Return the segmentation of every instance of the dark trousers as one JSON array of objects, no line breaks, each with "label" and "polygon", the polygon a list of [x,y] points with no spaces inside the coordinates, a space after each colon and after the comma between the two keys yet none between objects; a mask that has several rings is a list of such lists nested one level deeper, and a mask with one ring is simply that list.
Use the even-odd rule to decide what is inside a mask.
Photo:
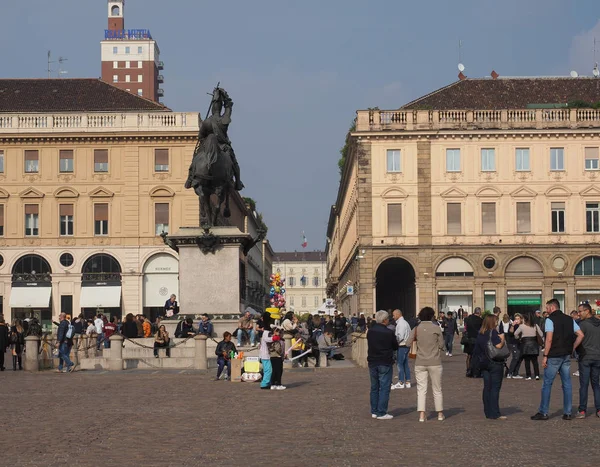
[{"label": "dark trousers", "polygon": [[496,419],[500,417],[499,401],[500,391],[502,385],[503,375],[503,365],[498,363],[489,363],[487,367],[482,369],[482,374],[484,382],[483,397],[484,412],[487,419]]},{"label": "dark trousers", "polygon": [[313,356],[316,360],[315,367],[320,367],[320,351],[317,347],[313,347],[312,350],[312,354]]},{"label": "dark trousers", "polygon": [[531,372],[530,363],[533,363],[534,373],[536,377],[539,377],[540,373],[539,368],[538,356],[536,355],[524,355],[523,358],[525,362],[526,377],[531,377]]},{"label": "dark trousers", "polygon": [[519,345],[515,344],[508,344],[509,349],[511,354],[511,360],[508,372],[509,375],[514,376],[519,375],[520,366],[522,359],[522,357]]},{"label": "dark trousers", "polygon": [[271,357],[270,359],[272,368],[271,385],[274,386],[280,386],[282,377],[283,369],[283,357]]},{"label": "dark trousers", "polygon": [[227,377],[231,378],[231,360],[229,359],[225,359],[225,358],[221,356],[217,358],[218,369],[217,372],[217,378],[219,378],[224,370],[225,366],[227,367]]},{"label": "dark trousers", "polygon": [[0,368],[3,369],[5,368],[5,349],[0,349]]},{"label": "dark trousers", "polygon": [[163,343],[155,342],[154,345],[154,355],[157,356],[158,356],[158,349],[161,348],[166,348],[166,353],[167,357],[170,357],[170,350],[169,343]]},{"label": "dark trousers", "polygon": [[580,383],[579,396],[579,406],[578,411],[586,411],[587,407],[589,383],[591,382],[594,398],[596,412],[600,411],[600,360],[592,360],[588,361],[579,362]]}]

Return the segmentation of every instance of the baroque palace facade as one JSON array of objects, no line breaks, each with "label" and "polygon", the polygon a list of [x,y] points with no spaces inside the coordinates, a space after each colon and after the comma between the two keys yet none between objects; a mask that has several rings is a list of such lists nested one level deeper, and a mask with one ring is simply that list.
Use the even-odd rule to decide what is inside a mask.
[{"label": "baroque palace facade", "polygon": [[541,309],[546,300],[556,297],[567,312],[586,300],[597,310],[596,300],[600,300],[600,188],[599,183],[600,111],[590,107],[600,101],[600,79],[591,78],[495,78],[485,79],[463,79],[392,111],[374,110],[357,111],[356,128],[348,136],[348,151],[336,203],[332,208],[328,228],[328,294],[337,300],[338,308],[347,313],[360,312],[371,315],[377,309],[401,308],[411,317],[423,306],[431,306],[440,311],[456,310],[461,306],[470,312],[476,305],[488,310],[497,305],[510,314]]},{"label": "baroque palace facade", "polygon": [[[98,311],[121,317],[127,313],[157,315],[171,294],[178,294],[178,258],[174,251],[165,246],[160,233],[175,233],[181,226],[199,226],[198,198],[192,190],[185,190],[183,186],[196,142],[198,130],[198,114],[176,113],[160,104],[119,89],[97,79],[0,80],[0,310],[7,319],[38,316],[46,330],[51,330],[51,321],[61,312],[91,316]],[[257,243],[248,256],[240,255],[241,294],[246,304],[263,305],[273,254],[267,240]],[[256,217],[236,192],[232,198],[232,223],[245,232],[257,231]]]}]

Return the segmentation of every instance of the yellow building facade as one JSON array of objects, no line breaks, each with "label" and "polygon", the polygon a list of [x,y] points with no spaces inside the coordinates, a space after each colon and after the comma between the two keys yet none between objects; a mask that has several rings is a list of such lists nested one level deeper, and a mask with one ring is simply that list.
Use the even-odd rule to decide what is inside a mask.
[{"label": "yellow building facade", "polygon": [[[328,233],[328,291],[346,311],[372,314],[377,309],[403,308],[410,316],[423,306],[432,306],[440,311],[468,310],[476,306],[491,310],[496,305],[511,313],[541,309],[545,301],[555,296],[567,311],[588,300],[595,309],[600,298],[600,191],[598,187],[600,135],[600,112],[584,105],[600,101],[595,79],[539,79],[492,79],[459,81],[393,111],[370,110],[357,112],[356,129],[349,136],[350,147],[336,203],[331,212]],[[569,101],[581,101],[578,107],[569,106]]]}]

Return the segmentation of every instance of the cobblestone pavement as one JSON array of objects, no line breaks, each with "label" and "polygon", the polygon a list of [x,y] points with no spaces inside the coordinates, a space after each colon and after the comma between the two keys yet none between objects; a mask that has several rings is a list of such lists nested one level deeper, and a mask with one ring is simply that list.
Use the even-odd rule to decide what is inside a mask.
[{"label": "cobblestone pavement", "polygon": [[[438,422],[432,413],[427,423],[419,423],[416,411],[416,388],[392,391],[390,402],[391,421],[371,420],[368,399],[369,379],[367,370],[356,368],[284,371],[283,381],[289,388],[285,391],[261,391],[255,383],[212,382],[213,374],[190,371],[77,372],[70,374],[12,372],[0,373],[0,386],[4,408],[0,466],[119,466],[274,465],[299,466],[376,465],[381,462],[390,465],[526,465],[531,466],[598,465],[600,420],[593,415],[584,420],[562,421],[560,382],[556,380],[552,398],[550,422],[529,421],[539,402],[541,382],[505,379],[501,394],[501,407],[508,421],[489,421],[484,418],[481,400],[482,380],[464,379],[464,357],[444,358],[443,386],[446,421]],[[574,404],[578,402],[578,380],[573,376]],[[433,410],[433,404],[430,398],[427,406]]]}]

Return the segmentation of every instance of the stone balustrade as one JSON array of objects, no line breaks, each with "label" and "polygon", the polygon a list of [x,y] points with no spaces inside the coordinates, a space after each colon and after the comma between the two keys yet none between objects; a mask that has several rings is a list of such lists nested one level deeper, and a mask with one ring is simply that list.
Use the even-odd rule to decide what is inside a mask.
[{"label": "stone balustrade", "polygon": [[505,130],[516,129],[545,129],[600,128],[600,109],[574,108],[558,108],[554,109],[516,109],[494,110],[357,110],[356,132],[402,130],[408,131],[429,130],[462,130],[495,129]]},{"label": "stone balustrade", "polygon": [[108,131],[115,132],[143,132],[154,131],[179,132],[183,131],[198,132],[198,117],[196,113],[173,112],[150,112],[140,113],[136,112],[122,113],[111,112],[107,113],[73,113],[41,114],[0,114],[0,134],[55,133],[82,131],[91,133]]}]

